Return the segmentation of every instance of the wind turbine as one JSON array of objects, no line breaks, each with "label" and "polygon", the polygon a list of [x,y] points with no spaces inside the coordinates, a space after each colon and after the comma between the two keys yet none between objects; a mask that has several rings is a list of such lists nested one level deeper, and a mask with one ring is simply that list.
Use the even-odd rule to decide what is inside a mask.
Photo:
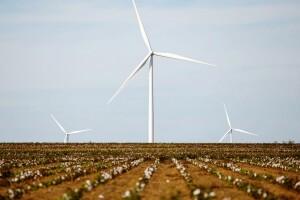
[{"label": "wind turbine", "polygon": [[69,135],[77,133],[84,132],[92,130],[92,129],[81,130],[77,131],[67,132],[60,124],[54,117],[52,114],[50,114],[53,119],[60,128],[65,134],[65,136],[64,143],[68,143],[69,141]]},{"label": "wind turbine", "polygon": [[232,128],[229,118],[225,104],[224,103],[224,107],[228,123],[230,128],[226,133],[219,141],[219,143],[229,134],[230,139],[230,143],[232,143],[232,134],[233,130],[239,132],[248,134],[256,136],[258,135],[239,129]]},{"label": "wind turbine", "polygon": [[153,87],[153,56],[157,56],[175,59],[193,62],[212,66],[216,66],[215,65],[196,60],[189,58],[169,53],[165,53],[157,52],[153,51],[141,19],[134,0],[132,0],[138,21],[141,33],[144,41],[148,49],[148,53],[146,56],[140,63],[133,71],[111,98],[108,103],[110,103],[119,93],[129,82],[137,73],[141,70],[148,60],[150,60],[149,65],[149,97],[148,130],[148,142],[153,144],[154,140],[154,108]]}]

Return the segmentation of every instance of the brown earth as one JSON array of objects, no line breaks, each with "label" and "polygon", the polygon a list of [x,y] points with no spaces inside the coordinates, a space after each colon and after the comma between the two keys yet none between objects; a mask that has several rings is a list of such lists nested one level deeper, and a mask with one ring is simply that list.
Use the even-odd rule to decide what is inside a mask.
[{"label": "brown earth", "polygon": [[[26,163],[32,159],[38,159],[35,161],[39,162],[48,157],[51,162],[55,162],[43,165],[32,165],[20,168],[16,167],[12,170],[19,170],[40,168],[42,166],[55,165],[61,162],[65,162],[65,158],[71,162],[98,161],[103,158],[122,158],[126,157],[134,159],[143,157],[152,158],[157,157],[164,159],[189,157],[191,158],[208,156],[222,160],[231,159],[238,157],[244,157],[248,158],[262,156],[289,158],[299,159],[300,155],[300,144],[205,144],[201,143],[195,144],[171,143],[165,144],[157,143],[153,144],[131,143],[72,143],[68,144],[54,143],[0,143],[0,162],[3,163],[15,162],[4,166],[14,166],[19,161]],[[169,160],[162,162],[158,171],[154,173],[152,178],[141,194],[145,199],[169,199],[173,198],[190,199],[190,190],[187,186],[183,178],[173,163]],[[299,199],[299,194],[292,189],[288,190],[278,184],[274,184],[264,181],[253,179],[249,176],[239,174],[223,168],[219,170],[226,175],[230,175],[234,177],[239,177],[252,184],[262,186],[273,194],[286,199]],[[30,192],[33,199],[55,199],[66,191],[68,187],[80,187],[84,181],[93,179],[94,175],[89,176],[82,176],[80,180],[66,181],[58,185],[47,188],[40,188],[39,190]],[[220,181],[224,184],[219,186],[217,181],[211,177],[218,178],[212,175],[207,175],[195,171],[196,175],[191,172],[190,166],[187,170],[198,179],[193,181],[198,184],[204,184],[211,185],[216,193],[218,198],[230,188],[236,190],[236,186],[232,186],[225,181]],[[300,173],[294,172],[289,172],[270,167],[266,168],[244,164],[241,167],[249,169],[258,173],[267,172],[275,177],[279,175],[285,175],[289,177],[299,177]],[[5,187],[0,187],[0,195],[2,190],[6,197],[9,186]],[[31,183],[24,181],[21,186]],[[243,191],[239,190],[244,196],[240,197],[246,197]],[[127,185],[124,190],[131,189]],[[0,178],[1,183],[6,179]],[[133,178],[132,183],[138,181]],[[31,197],[24,195],[25,199]],[[5,172],[4,167],[0,172]],[[54,177],[57,175],[52,175],[48,177]],[[204,180],[201,176],[207,177]],[[38,183],[39,179],[34,181]],[[121,174],[116,180],[121,177]],[[132,177],[137,177],[133,174]]]},{"label": "brown earth", "polygon": [[[212,167],[221,173],[227,176],[230,176],[234,178],[238,178],[250,183],[251,184],[263,187],[265,189],[274,195],[278,197],[283,197],[286,199],[300,199],[300,197],[299,193],[289,190],[288,190],[283,187],[279,185],[270,183],[264,180],[255,180],[248,176],[247,175],[243,175],[237,172],[234,172],[230,170],[221,167],[215,166],[217,165],[210,164],[204,163]],[[198,161],[199,163],[202,161]]]},{"label": "brown earth", "polygon": [[109,167],[111,168],[104,169],[96,173],[95,173],[80,177],[73,181],[67,181],[62,183],[58,185],[54,185],[47,188],[42,188],[38,190],[34,191],[30,191],[30,192],[23,195],[22,199],[41,199],[46,200],[59,199],[63,194],[69,190],[76,190],[74,189],[79,188],[88,180],[93,180],[96,175],[102,172],[107,171],[114,167]]},{"label": "brown earth", "polygon": [[98,195],[103,195],[105,200],[106,199],[122,199],[122,197],[126,190],[128,190],[136,186],[136,182],[137,182],[140,176],[141,178],[144,174],[144,170],[148,167],[154,162],[152,161],[146,161],[137,166],[133,168],[127,172],[116,177],[105,184],[104,185],[100,185],[92,190],[91,192],[85,193],[84,194],[82,198],[83,200],[98,199]]},{"label": "brown earth", "polygon": [[212,175],[208,172],[204,170],[199,168],[199,167],[194,165],[187,162],[185,162],[184,165],[186,167],[187,171],[191,176],[194,184],[200,188],[211,188],[216,194],[216,198],[214,199],[218,199],[222,200],[225,199],[238,200],[242,199],[245,200],[249,200],[254,199],[246,193],[242,191],[239,190],[233,186],[228,183],[223,181]]},{"label": "brown earth", "polygon": [[54,166],[56,166],[63,163],[61,162],[55,162],[53,163],[45,164],[37,165],[29,166],[21,167],[17,167],[10,170],[10,171],[15,173],[18,172],[26,170],[34,170],[41,169],[43,167]]},{"label": "brown earth", "polygon": [[[46,182],[51,181],[55,179],[55,177],[67,175],[69,173],[63,172],[50,176],[47,176],[39,178],[35,180],[26,180],[20,183],[15,183],[10,186],[11,189],[21,187],[25,188],[30,185],[34,183],[38,184],[38,183],[42,182]],[[30,196],[31,193],[36,193],[41,190],[44,190],[51,191],[51,188],[55,186],[51,186],[47,188],[41,188],[37,190],[33,191],[29,191],[29,192],[24,195],[26,196]],[[6,196],[7,194],[8,188],[2,187],[0,187],[0,195]],[[85,177],[87,176],[83,176],[79,177],[78,176],[77,180],[81,180],[80,179],[81,177]],[[92,167],[89,167],[85,168],[81,168],[84,169],[82,170],[87,169]],[[56,186],[59,186],[65,183],[64,181],[63,183],[62,183]],[[66,181],[67,183],[73,181]],[[92,173],[91,175],[94,176]],[[89,176],[91,176],[90,175],[86,175]],[[105,163],[108,164],[110,163]],[[76,180],[75,181],[76,183]]]},{"label": "brown earth", "polygon": [[85,181],[88,180],[92,180],[95,176],[95,175],[99,173],[95,173],[89,175],[78,178],[76,179],[77,180],[64,182],[60,184],[55,186],[51,186],[47,188],[43,188],[35,191],[30,191],[30,192],[23,195],[22,199],[43,199],[47,200],[58,199],[70,188],[73,189],[80,188]]},{"label": "brown earth", "polygon": [[[30,185],[34,183],[39,184],[41,182],[46,182],[51,181],[55,179],[55,177],[67,175],[69,173],[63,172],[50,176],[47,176],[38,178],[35,180],[26,180],[22,182],[18,183],[11,183],[13,184],[9,187],[12,189],[20,187],[25,187],[25,188]],[[3,188],[0,188],[0,195],[7,195],[7,190],[9,189],[1,187]]]},{"label": "brown earth", "polygon": [[153,175],[150,181],[141,194],[142,199],[149,200],[165,200],[174,199],[189,200],[191,199],[190,195],[190,191],[183,178],[173,162],[169,160],[166,160],[161,162],[158,169],[157,170]]},{"label": "brown earth", "polygon": [[265,174],[269,174],[275,177],[275,178],[280,176],[284,176],[293,178],[298,179],[300,180],[300,174],[292,172],[281,170],[280,169],[276,169],[269,167],[262,167],[248,164],[239,162],[235,162],[235,164],[239,165],[241,167],[252,171],[258,173]]}]

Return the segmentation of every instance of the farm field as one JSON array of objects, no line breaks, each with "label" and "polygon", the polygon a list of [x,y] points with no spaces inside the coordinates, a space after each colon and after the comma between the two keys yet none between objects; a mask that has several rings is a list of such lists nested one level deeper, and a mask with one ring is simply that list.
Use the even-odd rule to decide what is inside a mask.
[{"label": "farm field", "polygon": [[194,144],[170,143],[164,144],[158,143],[154,144],[132,143],[71,143],[67,144],[57,143],[0,143],[0,199],[82,199],[86,200],[93,199],[143,199],[150,200],[187,199],[191,200],[202,199],[220,199],[224,200],[245,199],[300,199],[300,144]]}]

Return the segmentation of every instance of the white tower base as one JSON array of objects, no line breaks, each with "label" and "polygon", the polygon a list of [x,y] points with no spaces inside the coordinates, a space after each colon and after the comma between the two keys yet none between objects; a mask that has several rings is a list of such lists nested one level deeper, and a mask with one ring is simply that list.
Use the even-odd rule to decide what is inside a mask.
[{"label": "white tower base", "polygon": [[148,143],[153,143],[154,141],[154,108],[153,91],[153,56],[150,57],[149,74],[149,107],[148,130]]}]

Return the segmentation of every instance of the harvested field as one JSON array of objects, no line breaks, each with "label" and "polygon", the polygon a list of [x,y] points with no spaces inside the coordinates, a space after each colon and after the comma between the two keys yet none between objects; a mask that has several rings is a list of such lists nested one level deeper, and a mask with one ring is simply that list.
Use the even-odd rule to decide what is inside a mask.
[{"label": "harvested field", "polygon": [[0,199],[91,199],[144,199],[148,200],[175,199],[232,199],[300,199],[300,145],[296,144],[139,144],[105,143],[101,144],[89,143],[68,144],[48,143],[20,143],[16,144],[2,143],[0,147]]}]

